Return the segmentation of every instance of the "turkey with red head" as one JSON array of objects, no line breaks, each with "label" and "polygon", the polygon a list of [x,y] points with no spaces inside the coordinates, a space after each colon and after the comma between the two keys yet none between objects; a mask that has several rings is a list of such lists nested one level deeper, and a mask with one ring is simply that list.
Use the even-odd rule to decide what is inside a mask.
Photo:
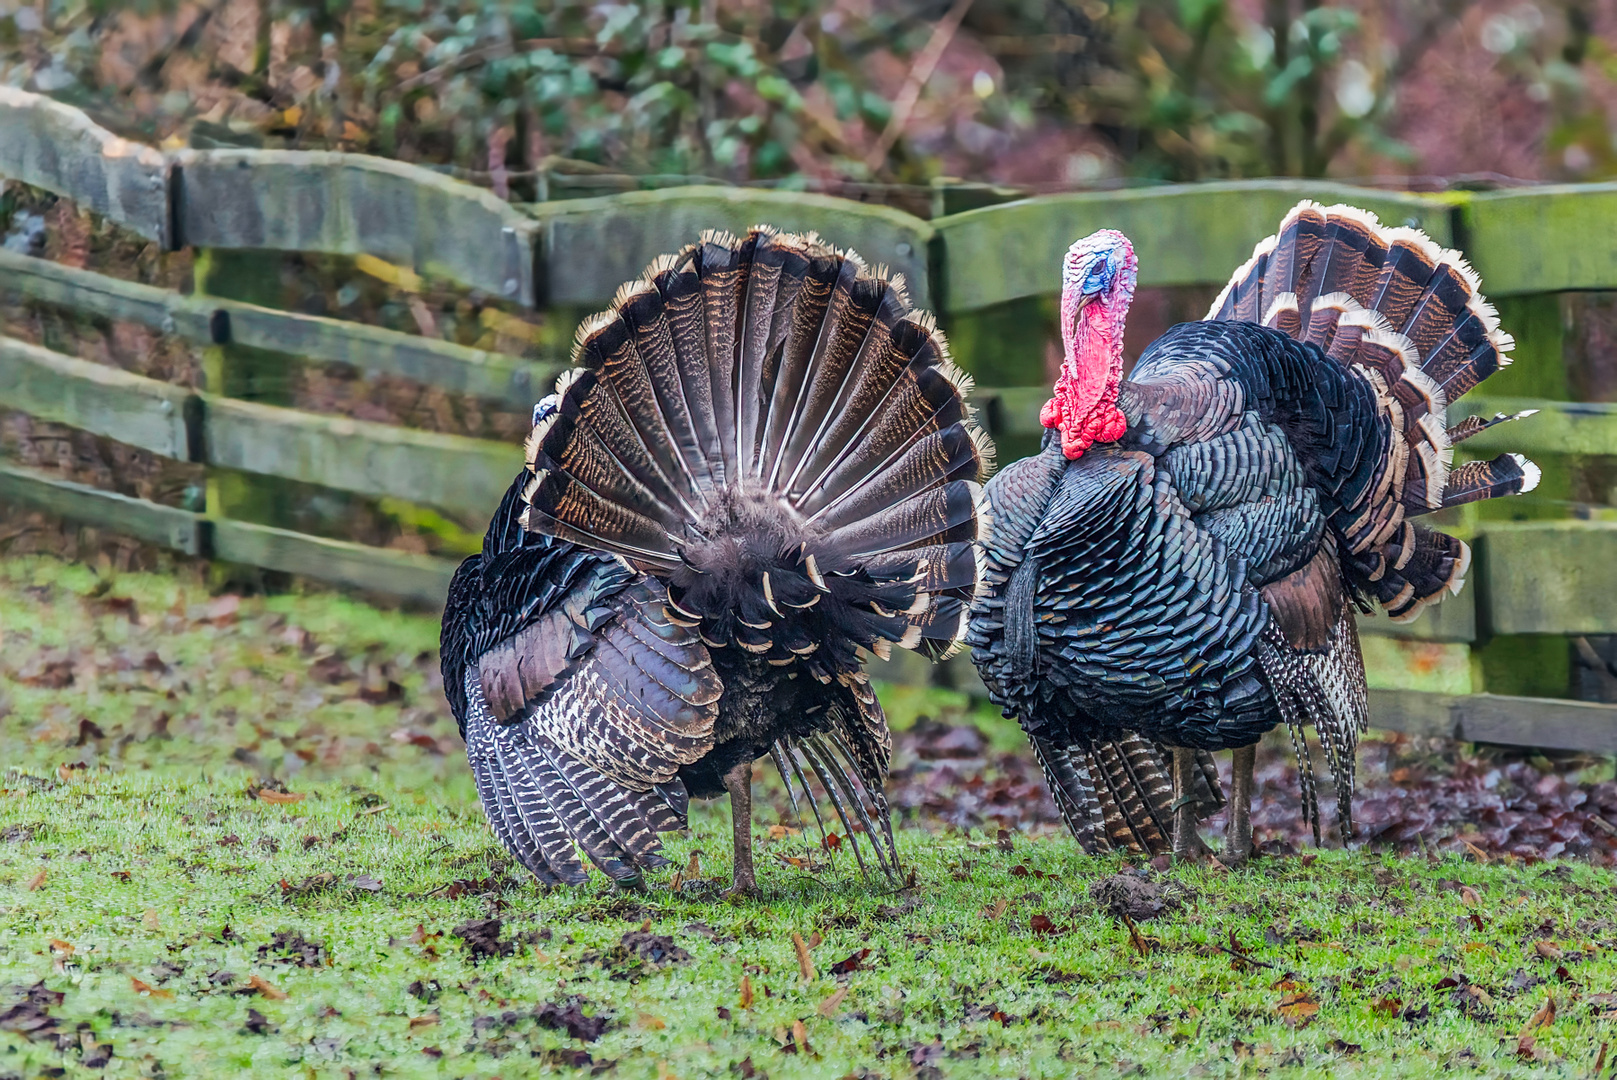
[{"label": "turkey with red head", "polygon": [[[1200,851],[1195,822],[1212,808],[1208,751],[1236,750],[1225,856],[1236,862],[1248,856],[1254,743],[1277,723],[1288,724],[1299,759],[1305,811],[1319,836],[1319,814],[1304,728],[1315,728],[1335,780],[1343,839],[1350,835],[1355,747],[1366,722],[1366,684],[1353,612],[1379,604],[1394,620],[1407,620],[1462,584],[1471,557],[1464,542],[1414,523],[1421,514],[1533,488],[1539,471],[1518,454],[1451,467],[1453,445],[1508,417],[1446,424],[1447,405],[1505,365],[1512,344],[1464,260],[1411,228],[1385,228],[1364,210],[1303,202],[1235,273],[1204,321],[1174,326],[1148,347],[1124,379],[1123,328],[1136,280],[1135,252],[1122,233],[1102,230],[1072,245],[1063,265],[1061,374],[1041,418],[1047,430],[1042,453],[1007,466],[987,485],[995,523],[986,589],[972,616],[973,657],[996,703],[1026,729],[1070,825],[1081,839],[1146,846],[1168,832],[1179,855]],[[1123,803],[1095,746],[1131,738],[1152,799]],[[1171,748],[1173,786],[1151,775],[1154,744]]]},{"label": "turkey with red head", "polygon": [[462,729],[480,797],[496,836],[542,882],[582,883],[586,876],[577,848],[613,880],[631,885],[662,861],[658,832],[685,827],[687,799],[731,795],[736,891],[756,887],[749,834],[753,761],[771,754],[794,801],[802,792],[821,816],[808,773],[832,803],[862,867],[867,845],[877,866],[895,876],[899,866],[883,789],[892,744],[863,660],[902,647],[941,657],[959,645],[984,567],[980,545],[989,525],[981,483],[989,450],[964,399],[970,383],[954,367],[929,315],[910,310],[902,284],[818,240],[759,227],[740,239],[716,233],[654,264],[579,332],[575,364],[535,412],[527,463],[489,527],[482,553],[464,562],[451,584],[441,645],[445,687]]}]

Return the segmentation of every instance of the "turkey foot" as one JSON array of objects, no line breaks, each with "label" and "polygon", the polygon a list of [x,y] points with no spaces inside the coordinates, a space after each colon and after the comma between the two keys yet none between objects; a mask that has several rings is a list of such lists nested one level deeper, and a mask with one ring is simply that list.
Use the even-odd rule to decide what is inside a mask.
[{"label": "turkey foot", "polygon": [[1175,797],[1173,808],[1174,819],[1173,854],[1177,860],[1200,861],[1211,854],[1197,832],[1196,803],[1194,791],[1197,768],[1195,751],[1189,748],[1172,747],[1172,778]]},{"label": "turkey foot", "polygon": [[1250,858],[1252,849],[1252,832],[1250,812],[1253,791],[1256,744],[1234,749],[1232,759],[1232,780],[1224,847],[1220,860],[1228,866],[1242,865]]},{"label": "turkey foot", "polygon": [[733,882],[728,894],[732,896],[748,896],[756,894],[757,890],[751,844],[751,796],[752,762],[746,761],[737,764],[724,774],[723,782],[731,800],[734,846]]}]

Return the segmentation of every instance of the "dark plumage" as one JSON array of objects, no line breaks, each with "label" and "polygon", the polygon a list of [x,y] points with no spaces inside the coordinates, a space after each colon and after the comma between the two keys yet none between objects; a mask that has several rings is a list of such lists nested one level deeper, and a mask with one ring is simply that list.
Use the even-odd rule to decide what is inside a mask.
[{"label": "dark plumage", "polygon": [[898,870],[882,787],[891,746],[885,720],[862,665],[868,653],[886,657],[894,645],[941,656],[960,641],[982,569],[984,444],[963,401],[966,387],[927,316],[909,311],[900,283],[869,274],[859,260],[818,241],[758,228],[741,240],[715,234],[652,267],[580,331],[574,369],[536,413],[527,463],[492,522],[483,552],[457,572],[444,622],[444,682],[464,731],[483,803],[497,835],[541,880],[583,881],[575,845],[612,878],[628,883],[659,862],[657,832],[683,827],[686,799],[731,794],[736,828],[735,887],[752,889],[749,785],[753,760],[771,754],[795,800],[802,793],[821,814],[806,776],[813,773],[852,839],[862,833],[879,868]]},{"label": "dark plumage", "polygon": [[[1344,832],[1350,833],[1354,748],[1366,721],[1366,689],[1352,609],[1376,603],[1403,620],[1462,583],[1470,552],[1459,540],[1413,525],[1408,519],[1459,502],[1530,489],[1537,471],[1515,454],[1450,470],[1451,445],[1483,425],[1444,429],[1446,403],[1505,363],[1509,346],[1468,267],[1411,229],[1383,229],[1362,211],[1303,203],[1239,270],[1204,322],[1176,325],[1148,348],[1114,396],[1127,428],[1114,443],[1075,438],[1107,415],[1079,351],[1120,331],[1132,284],[1132,254],[1110,257],[1122,275],[1069,305],[1095,321],[1069,334],[1072,395],[1046,408],[1064,433],[1049,432],[1043,453],[1008,466],[987,486],[995,518],[986,590],[971,623],[972,654],[996,702],[1020,720],[1040,754],[1080,753],[1137,735],[1173,748],[1180,789],[1195,780],[1193,797],[1179,800],[1176,849],[1192,848],[1194,819],[1207,811],[1205,752],[1238,747],[1230,855],[1246,857],[1252,744],[1279,722],[1288,723],[1304,763],[1305,805],[1319,830],[1303,725],[1316,727],[1337,781]],[[1076,805],[1095,783],[1094,768],[1051,780]],[[1104,817],[1093,807],[1073,825],[1081,837]]]}]

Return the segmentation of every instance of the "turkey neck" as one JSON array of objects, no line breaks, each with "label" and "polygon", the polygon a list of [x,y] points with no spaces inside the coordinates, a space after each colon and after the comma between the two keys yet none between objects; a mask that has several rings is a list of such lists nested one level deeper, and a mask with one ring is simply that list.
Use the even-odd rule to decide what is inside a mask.
[{"label": "turkey neck", "polygon": [[1040,419],[1047,427],[1060,425],[1063,453],[1072,460],[1096,442],[1112,441],[1122,436],[1125,424],[1116,406],[1123,372],[1123,332],[1133,293],[1132,282],[1121,278],[1109,294],[1087,300],[1069,289],[1061,300],[1064,357],[1054,396]]}]

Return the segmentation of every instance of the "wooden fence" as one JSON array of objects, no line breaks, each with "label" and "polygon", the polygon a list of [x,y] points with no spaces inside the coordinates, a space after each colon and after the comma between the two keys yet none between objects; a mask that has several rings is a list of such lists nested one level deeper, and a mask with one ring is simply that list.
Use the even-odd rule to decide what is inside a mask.
[{"label": "wooden fence", "polygon": [[[1524,365],[1560,370],[1559,321],[1541,310],[1558,292],[1617,288],[1616,184],[1423,196],[1288,179],[1029,197],[925,220],[888,207],[799,193],[699,186],[514,206],[481,189],[405,164],[345,153],[238,150],[157,151],[113,136],[70,106],[0,86],[0,176],[53,192],[164,248],[368,255],[532,308],[574,311],[600,305],[656,255],[680,246],[704,228],[743,229],[759,221],[820,233],[906,275],[913,298],[953,325],[1050,294],[1066,244],[1097,227],[1122,228],[1136,242],[1142,286],[1218,285],[1299,198],[1351,202],[1466,251],[1491,295],[1532,316],[1515,325]],[[0,336],[0,406],[96,434],[172,459],[421,504],[472,518],[488,513],[520,466],[520,447],[240,400],[208,388],[196,392]],[[0,295],[146,328],[204,346],[243,346],[407,378],[432,387],[526,406],[546,391],[558,367],[397,332],[205,295],[186,295],[0,250]],[[1460,526],[1474,537],[1477,560],[1466,591],[1407,628],[1366,618],[1364,632],[1483,646],[1524,636],[1617,634],[1617,520],[1499,520],[1472,512]],[[439,604],[454,563],[125,497],[0,460],[0,496],[187,553]],[[1564,700],[1386,691],[1374,694],[1375,721],[1386,727],[1524,744],[1617,753],[1617,707]],[[1457,415],[1539,407],[1540,416],[1492,430],[1465,445],[1479,456],[1510,449],[1542,457],[1552,471],[1570,455],[1617,455],[1617,406],[1509,397],[1460,400]],[[1043,386],[992,386],[1002,364],[991,335],[955,335],[972,343],[964,362],[988,388],[977,391],[996,436],[1036,436]],[[969,664],[945,677],[969,681]]]}]

